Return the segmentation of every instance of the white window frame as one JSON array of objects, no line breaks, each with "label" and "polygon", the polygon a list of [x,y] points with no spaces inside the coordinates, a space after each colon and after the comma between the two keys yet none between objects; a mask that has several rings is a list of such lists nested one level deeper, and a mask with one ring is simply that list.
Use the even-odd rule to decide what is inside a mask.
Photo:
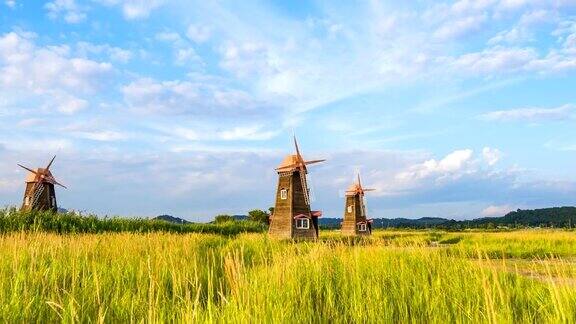
[{"label": "white window frame", "polygon": [[296,221],[296,229],[309,229],[310,227],[310,220],[307,218],[297,218]]},{"label": "white window frame", "polygon": [[286,200],[287,198],[287,194],[288,190],[284,188],[280,190],[280,196],[281,200]]},{"label": "white window frame", "polygon": [[360,232],[364,232],[367,231],[367,224],[363,223],[364,224],[358,224],[358,229]]},{"label": "white window frame", "polygon": [[354,212],[353,211],[353,205],[349,205],[347,208],[347,212],[350,213]]},{"label": "white window frame", "polygon": [[31,197],[29,196],[25,196],[24,204],[25,206],[29,206],[31,201]]}]

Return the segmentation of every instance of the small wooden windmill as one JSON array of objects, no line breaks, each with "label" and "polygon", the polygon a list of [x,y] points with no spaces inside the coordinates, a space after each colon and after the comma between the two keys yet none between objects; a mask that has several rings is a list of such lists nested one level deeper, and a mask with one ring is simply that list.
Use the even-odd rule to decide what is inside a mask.
[{"label": "small wooden windmill", "polygon": [[295,136],[294,142],[296,154],[287,156],[276,170],[279,177],[274,212],[272,216],[269,230],[269,234],[273,237],[284,239],[316,239],[318,236],[318,219],[321,215],[321,211],[311,211],[310,204],[310,194],[306,177],[308,165],[325,161],[326,160],[319,160],[305,161],[301,154]]},{"label": "small wooden windmill", "polygon": [[57,211],[57,204],[54,185],[58,185],[64,188],[67,188],[65,186],[56,181],[49,169],[53,162],[56,156],[54,156],[47,166],[46,168],[37,168],[35,171],[19,164],[18,165],[30,172],[26,179],[26,187],[23,202],[21,209],[22,211],[37,210],[50,210]]},{"label": "small wooden windmill", "polygon": [[367,189],[362,187],[360,176],[358,173],[357,181],[348,188],[345,195],[346,199],[345,204],[345,208],[342,226],[342,234],[354,236],[359,235],[371,235],[371,220],[367,219],[364,197],[365,192],[376,190],[374,189]]}]

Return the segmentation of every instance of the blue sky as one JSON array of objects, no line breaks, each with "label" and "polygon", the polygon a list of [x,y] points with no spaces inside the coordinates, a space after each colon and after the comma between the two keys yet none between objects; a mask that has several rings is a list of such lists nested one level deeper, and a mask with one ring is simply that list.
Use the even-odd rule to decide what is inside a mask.
[{"label": "blue sky", "polygon": [[0,0],[0,205],[19,205],[26,175],[15,163],[39,167],[58,154],[53,170],[57,179],[70,187],[57,193],[62,207],[105,215],[150,216],[166,213],[192,220],[208,220],[218,213],[240,214],[254,208],[267,208],[273,204],[276,179],[274,168],[292,148],[290,138],[296,132],[306,159],[327,158],[328,162],[309,168],[315,209],[321,209],[327,217],[339,217],[343,210],[343,192],[360,170],[367,185],[378,189],[367,198],[371,217],[414,217],[433,216],[461,219],[483,216],[500,216],[513,209],[576,205],[576,2],[569,0],[546,1],[532,0],[424,1],[409,3],[394,1],[252,1],[74,0],[36,1]]}]

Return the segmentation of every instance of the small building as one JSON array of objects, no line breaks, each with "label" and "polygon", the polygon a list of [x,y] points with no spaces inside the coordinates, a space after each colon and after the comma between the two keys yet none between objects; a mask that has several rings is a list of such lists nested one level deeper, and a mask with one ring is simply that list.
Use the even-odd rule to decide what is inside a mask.
[{"label": "small building", "polygon": [[278,181],[274,211],[270,218],[269,235],[272,237],[282,239],[309,239],[314,240],[318,238],[318,218],[323,214],[319,211],[312,211],[310,207],[310,194],[306,176],[308,172],[307,165],[325,161],[322,160],[305,161],[300,153],[296,137],[294,139],[296,154],[288,155],[276,169],[279,178]]}]

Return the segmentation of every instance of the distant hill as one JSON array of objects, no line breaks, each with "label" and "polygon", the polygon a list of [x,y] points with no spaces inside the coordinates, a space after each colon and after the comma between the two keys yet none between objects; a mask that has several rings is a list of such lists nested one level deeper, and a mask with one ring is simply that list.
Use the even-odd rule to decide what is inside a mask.
[{"label": "distant hill", "polygon": [[[530,210],[521,210],[513,211],[501,217],[487,217],[460,221],[434,217],[425,217],[417,219],[397,218],[388,219],[386,218],[375,218],[373,224],[373,228],[441,228],[450,229],[473,228],[485,228],[502,226],[511,227],[576,227],[576,207],[555,207],[549,208]],[[319,223],[322,228],[339,228],[342,221],[340,218],[320,218]]]},{"label": "distant hill", "polygon": [[[433,227],[450,221],[449,219],[432,217],[424,217],[418,219],[398,218],[394,218],[390,219],[386,218],[379,218],[373,219],[373,228],[385,228],[389,227],[408,228],[420,228]],[[320,218],[319,221],[320,226],[324,228],[339,228],[341,224],[342,220],[341,218]]]},{"label": "distant hill", "polygon": [[234,215],[232,216],[234,220],[239,221],[248,220],[248,216],[246,215]]},{"label": "distant hill", "polygon": [[472,224],[480,226],[490,224],[502,226],[507,226],[520,225],[533,227],[542,226],[565,227],[574,227],[576,224],[576,207],[552,207],[554,208],[549,208],[530,210],[519,210],[510,212],[503,217],[491,218],[481,218],[470,221]]},{"label": "distant hill", "polygon": [[188,224],[192,222],[190,222],[180,218],[169,215],[159,215],[161,216],[154,217],[153,220],[160,220],[172,223],[179,224]]}]

